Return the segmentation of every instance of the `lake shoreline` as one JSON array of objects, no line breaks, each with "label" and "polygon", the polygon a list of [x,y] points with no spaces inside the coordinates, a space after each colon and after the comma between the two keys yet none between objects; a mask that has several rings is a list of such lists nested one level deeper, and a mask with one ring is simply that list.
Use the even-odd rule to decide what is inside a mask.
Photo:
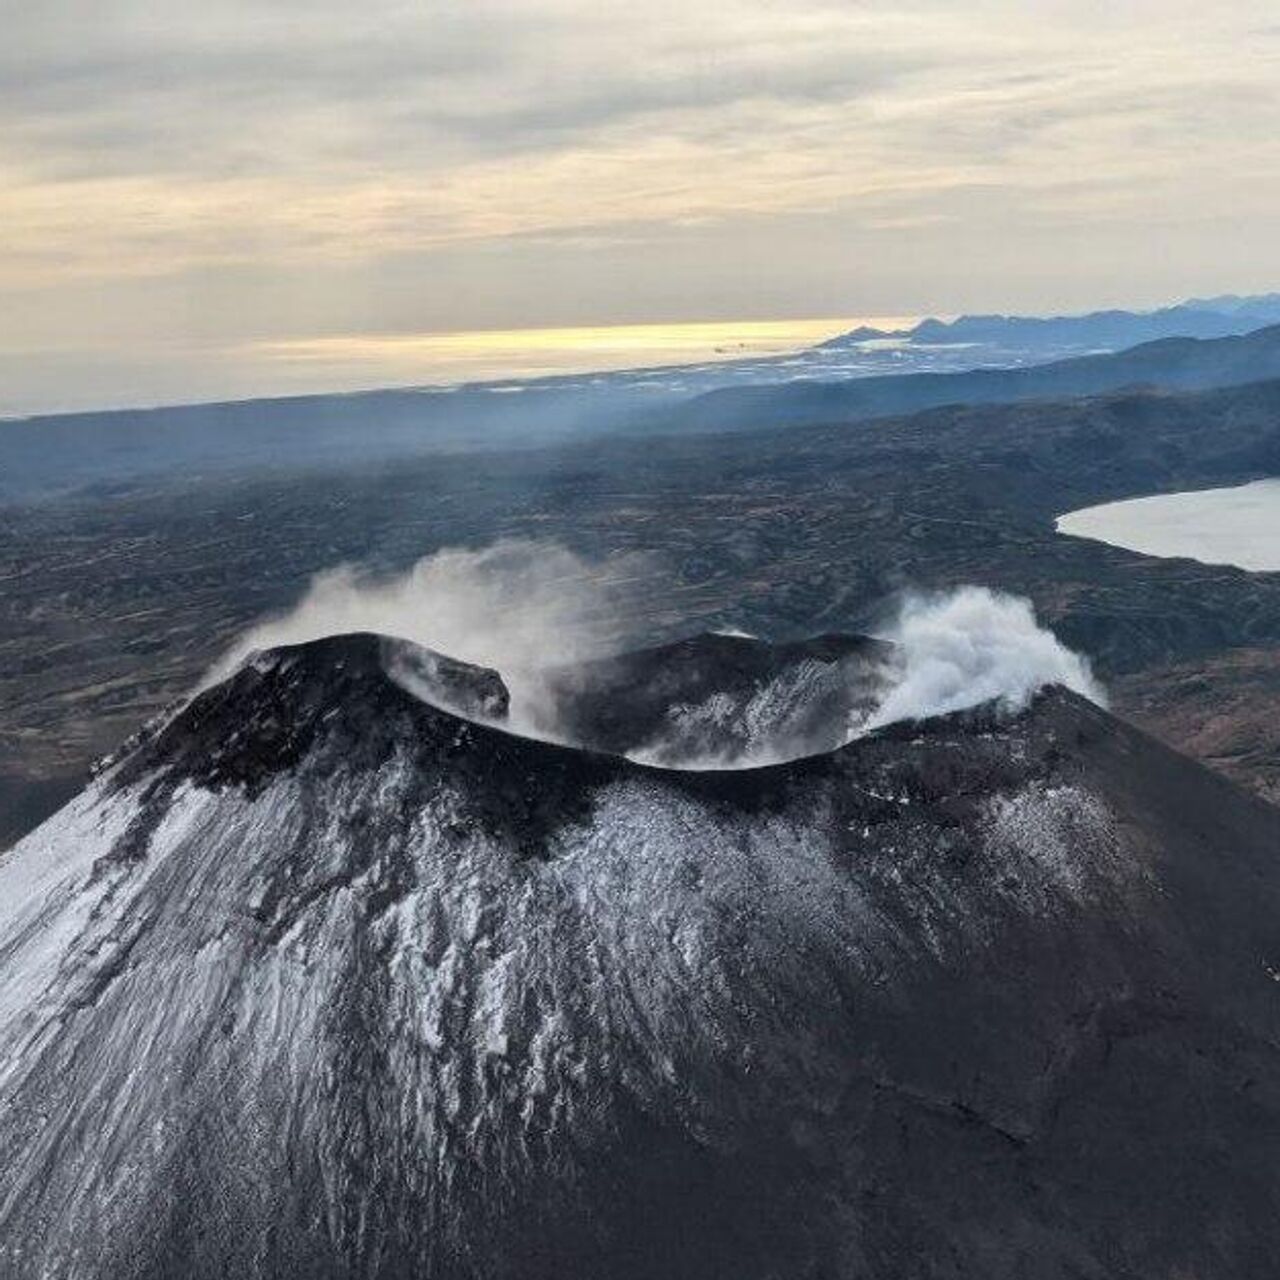
[{"label": "lake shoreline", "polygon": [[1209,565],[1230,565],[1254,572],[1280,572],[1280,478],[1271,478],[1231,487],[1146,496],[1108,503],[1064,513],[1054,521],[1057,533],[1084,538],[1159,558],[1187,558]]}]

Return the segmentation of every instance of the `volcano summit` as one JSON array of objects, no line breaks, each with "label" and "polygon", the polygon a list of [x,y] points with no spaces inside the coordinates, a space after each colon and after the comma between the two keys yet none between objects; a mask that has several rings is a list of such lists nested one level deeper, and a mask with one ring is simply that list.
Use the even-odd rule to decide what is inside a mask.
[{"label": "volcano summit", "polygon": [[[502,678],[367,634],[261,653],[110,760],[84,793],[0,859],[0,1272],[15,1280],[192,1277],[671,1280],[675,1278],[1211,1277],[1271,1280],[1280,1243],[1280,814],[1060,687],[1046,688],[1016,715],[988,707],[885,728],[828,751],[762,769],[679,771],[508,733]],[[760,692],[742,648],[719,686],[708,665],[725,645],[695,644],[698,695],[732,711]],[[617,724],[587,705],[593,686],[622,697],[626,664],[597,671],[576,690],[581,724]],[[866,642],[825,640],[801,660],[864,671]]]}]

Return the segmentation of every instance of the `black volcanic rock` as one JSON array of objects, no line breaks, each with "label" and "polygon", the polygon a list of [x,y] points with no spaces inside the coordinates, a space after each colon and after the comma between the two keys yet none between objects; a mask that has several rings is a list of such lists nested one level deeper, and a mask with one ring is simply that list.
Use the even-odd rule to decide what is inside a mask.
[{"label": "black volcanic rock", "polygon": [[460,661],[406,641],[383,639],[381,645],[382,664],[391,678],[412,693],[434,704],[470,719],[501,721],[508,716],[510,705],[509,692],[500,674],[496,671]]},{"label": "black volcanic rock", "polygon": [[266,654],[199,698],[0,861],[0,1273],[8,1278],[347,1277],[872,1278],[1193,1276],[1206,1280],[1271,1280],[1280,1242],[1280,814],[1068,693],[1050,689],[1013,720],[986,710],[886,730],[824,755],[763,770],[676,772],[527,740],[437,710],[389,678],[383,642],[359,635]]}]

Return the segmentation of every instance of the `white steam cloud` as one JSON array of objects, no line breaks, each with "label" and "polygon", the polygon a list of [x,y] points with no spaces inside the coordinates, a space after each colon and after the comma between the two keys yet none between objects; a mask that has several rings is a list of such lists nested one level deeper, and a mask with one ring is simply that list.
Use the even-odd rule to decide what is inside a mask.
[{"label": "white steam cloud", "polygon": [[937,595],[908,595],[892,628],[883,636],[897,647],[889,675],[890,685],[868,721],[857,726],[859,733],[904,720],[925,719],[994,701],[1007,711],[1022,710],[1040,688],[1058,683],[1105,707],[1106,694],[1093,676],[1088,660],[1066,648],[1052,633],[1037,623],[1031,604],[1024,599],[970,586]]},{"label": "white steam cloud", "polygon": [[544,732],[550,718],[538,669],[557,664],[570,664],[616,651],[631,639],[636,587],[653,574],[653,566],[643,555],[631,554],[592,562],[555,542],[506,538],[481,549],[447,548],[420,560],[405,573],[391,578],[373,578],[346,564],[316,575],[302,600],[289,613],[261,622],[242,635],[204,680],[206,686],[224,678],[253,651],[301,643],[343,633],[370,632],[405,639],[466,662],[499,670],[511,694],[511,725],[521,731]]}]

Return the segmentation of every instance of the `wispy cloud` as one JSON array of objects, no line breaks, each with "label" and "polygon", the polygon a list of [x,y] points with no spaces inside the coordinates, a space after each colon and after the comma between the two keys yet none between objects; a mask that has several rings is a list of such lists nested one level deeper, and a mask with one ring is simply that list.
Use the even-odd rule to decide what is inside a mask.
[{"label": "wispy cloud", "polygon": [[[72,324],[95,289],[130,305],[122,282],[188,277],[197,300],[211,270],[245,284],[304,296],[342,331],[357,327],[341,299],[378,290],[387,263],[419,262],[456,293],[422,302],[409,327],[577,321],[574,298],[597,319],[636,319],[631,263],[643,262],[645,310],[725,314],[741,304],[729,270],[760,272],[756,313],[954,309],[968,297],[922,297],[953,256],[988,265],[988,300],[1045,288],[1037,256],[1056,234],[1093,246],[1097,280],[1136,246],[1129,287],[1140,295],[1176,291],[1188,273],[1144,259],[1152,228],[1184,220],[1163,261],[1187,243],[1203,244],[1202,269],[1240,286],[1239,264],[1280,270],[1271,225],[1280,196],[1280,52],[1271,5],[1237,0],[1210,7],[1171,0],[1123,4],[850,0],[469,0],[373,0],[357,9],[336,0],[208,0],[0,2],[0,287],[32,296],[36,323]],[[1233,246],[1215,245],[1205,229],[1214,218],[1231,218]],[[812,296],[816,286],[841,281],[843,303]],[[501,256],[503,286],[477,261],[482,254]],[[787,242],[803,221],[809,255]],[[0,352],[16,329],[0,320]],[[601,274],[619,278],[613,304]],[[539,246],[555,243],[555,272]]]}]

